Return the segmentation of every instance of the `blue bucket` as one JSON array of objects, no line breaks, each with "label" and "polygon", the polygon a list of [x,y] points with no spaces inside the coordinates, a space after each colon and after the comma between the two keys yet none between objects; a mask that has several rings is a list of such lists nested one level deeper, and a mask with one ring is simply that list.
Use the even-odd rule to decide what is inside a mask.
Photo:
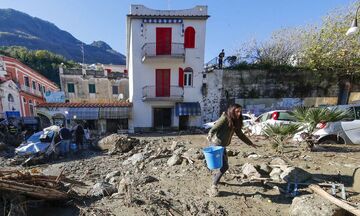
[{"label": "blue bucket", "polygon": [[210,146],[205,148],[204,147],[203,151],[208,168],[212,170],[215,169],[220,169],[223,165],[223,159],[224,147],[220,146]]}]

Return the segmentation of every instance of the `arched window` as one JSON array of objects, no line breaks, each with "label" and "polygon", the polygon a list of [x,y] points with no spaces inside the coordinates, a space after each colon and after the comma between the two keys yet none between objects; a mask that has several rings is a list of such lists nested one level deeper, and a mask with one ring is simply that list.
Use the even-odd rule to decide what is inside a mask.
[{"label": "arched window", "polygon": [[10,95],[9,93],[8,98],[8,102],[14,102],[14,98],[11,93]]},{"label": "arched window", "polygon": [[30,101],[29,99],[29,103],[30,115],[33,116],[34,116],[34,106],[31,99]]},{"label": "arched window", "polygon": [[195,29],[192,27],[188,27],[185,29],[185,33],[184,46],[186,48],[195,48]]},{"label": "arched window", "polygon": [[189,87],[193,85],[193,69],[189,67],[188,67],[184,69],[184,86],[188,86]]}]

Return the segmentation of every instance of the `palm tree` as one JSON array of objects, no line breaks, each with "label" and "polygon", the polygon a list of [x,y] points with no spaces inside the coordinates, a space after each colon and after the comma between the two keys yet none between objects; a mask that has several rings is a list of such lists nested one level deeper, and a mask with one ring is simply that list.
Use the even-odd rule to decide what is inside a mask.
[{"label": "palm tree", "polygon": [[278,124],[279,125],[273,125],[267,124],[265,127],[264,132],[266,137],[267,136],[270,140],[271,138],[272,145],[278,152],[282,153],[284,148],[284,145],[289,139],[293,137],[293,135],[301,130],[301,125],[297,124],[282,125]]},{"label": "palm tree", "polygon": [[325,108],[314,108],[300,107],[296,107],[292,113],[292,114],[299,122],[304,123],[304,128],[306,132],[303,133],[305,140],[307,143],[309,148],[312,149],[314,146],[314,140],[313,133],[319,123],[332,122],[334,122],[342,120],[350,117],[350,113],[347,111],[342,110],[338,108],[331,108],[333,109]]}]

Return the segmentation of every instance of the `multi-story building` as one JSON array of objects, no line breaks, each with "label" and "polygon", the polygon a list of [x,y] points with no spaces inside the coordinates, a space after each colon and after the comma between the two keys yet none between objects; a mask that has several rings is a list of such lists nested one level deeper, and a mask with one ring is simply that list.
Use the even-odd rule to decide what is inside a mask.
[{"label": "multi-story building", "polygon": [[59,69],[60,74],[60,78],[61,88],[65,93],[65,98],[70,102],[110,102],[122,100],[127,99],[129,94],[128,89],[128,82],[127,74],[123,72],[117,72],[112,70],[111,67],[102,68],[101,70],[83,69],[66,69],[61,66]]},{"label": "multi-story building", "polygon": [[142,5],[131,5],[131,10],[127,17],[127,62],[129,77],[129,99],[133,104],[133,117],[130,123],[130,127],[137,131],[153,129],[180,128],[201,126],[201,113],[200,102],[202,98],[201,88],[203,83],[203,78],[202,74],[203,70],[205,43],[206,21],[209,17],[207,13],[207,6],[197,6],[191,9],[181,10],[155,10],[147,8]]},{"label": "multi-story building", "polygon": [[[35,115],[35,107],[39,104],[45,102],[44,98],[44,94],[48,91],[52,92],[60,90],[57,85],[36,71],[30,68],[19,61],[13,58],[5,56],[0,56],[0,61],[5,73],[0,73],[0,78],[6,82],[2,84],[3,88],[6,86],[13,86],[8,90],[14,93],[14,87],[12,83],[6,81],[11,80],[17,87],[19,91],[19,96],[13,95],[9,96],[10,92],[2,91],[8,95],[3,95],[8,101],[12,106],[11,109],[12,111],[16,110],[20,111],[22,117],[30,117]],[[18,109],[17,104],[21,105]],[[6,105],[2,108],[6,109]],[[20,103],[17,102],[19,98]],[[14,100],[10,99],[14,97]]]}]

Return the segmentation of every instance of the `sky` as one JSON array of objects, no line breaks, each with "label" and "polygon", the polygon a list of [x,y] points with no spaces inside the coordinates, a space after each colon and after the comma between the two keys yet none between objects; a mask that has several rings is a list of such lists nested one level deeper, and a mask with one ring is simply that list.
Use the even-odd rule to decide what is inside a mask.
[{"label": "sky", "polygon": [[243,44],[253,39],[261,41],[269,38],[273,32],[282,28],[303,26],[307,24],[321,23],[321,18],[334,9],[348,5],[355,0],[206,0],[110,0],[0,0],[0,8],[11,8],[48,21],[53,23],[63,30],[67,31],[80,40],[88,44],[94,41],[99,40],[105,41],[114,49],[126,55],[126,16],[129,12],[130,4],[142,4],[150,8],[157,9],[185,9],[194,7],[196,5],[208,5],[208,12],[210,16],[207,22],[206,38],[205,59],[207,61],[217,56],[221,49],[225,49],[226,55],[234,54]]}]

